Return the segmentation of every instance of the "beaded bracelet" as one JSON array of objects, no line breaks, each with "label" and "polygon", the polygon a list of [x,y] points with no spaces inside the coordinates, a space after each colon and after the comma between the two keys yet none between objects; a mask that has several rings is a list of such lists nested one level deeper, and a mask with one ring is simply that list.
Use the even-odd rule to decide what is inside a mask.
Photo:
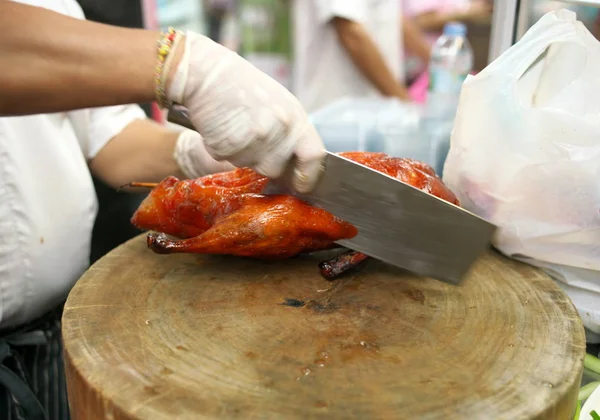
[{"label": "beaded bracelet", "polygon": [[166,97],[165,86],[163,75],[164,65],[167,58],[172,49],[176,36],[180,33],[170,26],[166,31],[162,32],[157,42],[158,58],[156,66],[155,81],[155,94],[158,105],[162,108],[168,108],[172,105],[170,101],[168,101]]},{"label": "beaded bracelet", "polygon": [[[170,72],[170,68],[175,58],[175,52],[177,48],[183,37],[183,34],[179,31],[177,31],[171,45],[171,52],[166,58],[163,65],[161,78],[160,85],[164,87],[165,95],[166,97],[166,92],[167,80]],[[170,100],[168,103],[169,108],[174,104]]]}]

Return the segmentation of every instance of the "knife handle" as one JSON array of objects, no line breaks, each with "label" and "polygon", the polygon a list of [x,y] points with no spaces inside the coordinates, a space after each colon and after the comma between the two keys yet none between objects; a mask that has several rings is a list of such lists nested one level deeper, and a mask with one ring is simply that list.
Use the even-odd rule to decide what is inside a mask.
[{"label": "knife handle", "polygon": [[188,117],[187,110],[184,106],[174,103],[170,109],[167,115],[167,121],[172,123],[177,124],[192,130],[197,131]]}]

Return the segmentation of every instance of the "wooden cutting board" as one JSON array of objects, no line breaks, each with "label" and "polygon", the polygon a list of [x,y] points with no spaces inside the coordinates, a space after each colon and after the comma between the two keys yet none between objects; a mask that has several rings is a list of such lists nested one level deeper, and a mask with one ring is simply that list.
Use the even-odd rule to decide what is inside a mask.
[{"label": "wooden cutting board", "polygon": [[375,261],[343,279],[330,283],[319,276],[317,263],[332,253],[277,262],[265,262],[229,257],[186,255],[156,255],[146,248],[144,234],[115,249],[88,270],[73,289],[64,308],[63,327],[70,401],[74,419],[305,419],[328,418],[361,419],[570,419],[574,410],[583,367],[584,333],[580,319],[568,297],[541,271],[490,252],[477,262],[470,276],[459,287],[412,275]]}]

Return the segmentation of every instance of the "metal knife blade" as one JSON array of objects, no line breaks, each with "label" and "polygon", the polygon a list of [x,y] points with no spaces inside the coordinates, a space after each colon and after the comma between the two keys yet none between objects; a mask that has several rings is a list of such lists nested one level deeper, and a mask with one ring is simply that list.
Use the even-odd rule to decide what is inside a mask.
[{"label": "metal knife blade", "polygon": [[[328,152],[324,162],[324,170],[317,185],[310,194],[296,194],[291,187],[291,179],[293,171],[293,161],[280,179],[270,181],[265,190],[265,194],[282,193],[291,193],[311,204],[324,209],[355,226],[359,232],[355,238],[336,242],[342,246],[360,252],[382,261],[418,274],[453,284],[459,284],[477,258],[489,248],[496,226],[461,208],[382,173],[350,160]],[[169,112],[167,120],[191,129],[195,129],[187,117],[185,108],[177,104]]]},{"label": "metal knife blade", "polygon": [[[361,252],[374,258],[418,274],[458,285],[474,262],[489,247],[496,226],[461,208],[382,173],[350,160],[328,152],[325,161],[325,169],[315,189],[309,194],[294,194],[313,205],[323,208],[336,216],[353,224],[360,233],[352,239],[337,241],[339,245]],[[290,191],[291,173],[289,169],[282,178],[269,183],[267,192]]]}]

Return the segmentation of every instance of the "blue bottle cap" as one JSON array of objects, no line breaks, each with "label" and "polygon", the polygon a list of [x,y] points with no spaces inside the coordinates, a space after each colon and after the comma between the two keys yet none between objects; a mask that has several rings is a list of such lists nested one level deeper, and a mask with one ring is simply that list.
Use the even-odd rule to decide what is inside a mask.
[{"label": "blue bottle cap", "polygon": [[443,31],[444,35],[459,36],[466,36],[467,32],[467,26],[460,22],[450,22],[446,24],[445,23],[444,29]]}]

